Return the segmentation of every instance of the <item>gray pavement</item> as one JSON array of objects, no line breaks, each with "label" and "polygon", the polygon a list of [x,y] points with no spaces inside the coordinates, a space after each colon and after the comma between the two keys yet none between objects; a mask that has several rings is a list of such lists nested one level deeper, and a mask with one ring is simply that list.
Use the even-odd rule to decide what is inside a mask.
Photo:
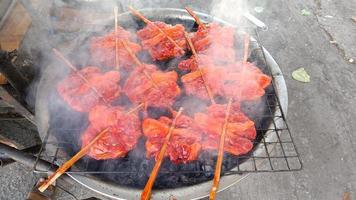
[{"label": "gray pavement", "polygon": [[[310,200],[319,199],[327,200],[342,199],[345,192],[350,192],[352,200],[356,198],[356,126],[354,122],[356,118],[356,65],[348,61],[356,58],[356,23],[351,20],[351,16],[356,14],[356,0],[331,1],[325,0],[303,1],[287,1],[279,0],[262,2],[255,0],[250,2],[250,7],[259,6],[265,7],[264,13],[253,13],[269,26],[269,30],[261,35],[263,44],[270,52],[279,64],[285,76],[289,94],[289,102],[288,121],[305,168],[300,172],[286,173],[265,173],[253,174],[243,181],[218,195],[218,199],[272,199],[287,199],[291,200],[304,199]],[[19,164],[14,164],[0,169],[0,199],[23,199],[35,180],[34,176]],[[291,72],[300,67],[304,67],[311,76],[311,82],[306,84],[291,80]],[[91,196],[90,192],[76,185],[70,189],[76,196],[81,198]],[[71,199],[71,197],[62,192],[58,192],[59,199]],[[301,9],[307,9],[311,11],[310,17],[301,15]]]}]

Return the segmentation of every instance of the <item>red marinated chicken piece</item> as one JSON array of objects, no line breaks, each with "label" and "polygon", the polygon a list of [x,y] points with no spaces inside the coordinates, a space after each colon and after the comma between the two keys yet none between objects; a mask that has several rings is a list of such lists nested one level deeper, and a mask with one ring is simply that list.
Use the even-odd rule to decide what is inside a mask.
[{"label": "red marinated chicken piece", "polygon": [[[241,112],[238,105],[233,105],[228,122],[224,148],[225,151],[234,155],[240,155],[248,153],[253,147],[252,139],[253,141],[256,136],[256,132],[253,120],[251,120]],[[207,108],[206,113],[196,113],[194,117],[195,123],[203,130],[205,136],[202,143],[202,148],[205,150],[218,150],[219,146],[220,135],[222,130],[223,125],[226,112],[226,105],[214,104]]]},{"label": "red marinated chicken piece", "polygon": [[210,57],[203,54],[199,54],[197,59],[193,56],[188,59],[184,60],[179,63],[178,68],[181,70],[187,70],[194,71],[198,69],[198,64],[199,62],[199,67],[207,66],[211,66],[213,65],[213,61]]},{"label": "red marinated chicken piece", "polygon": [[[175,98],[180,95],[180,89],[177,84],[178,74],[174,71],[164,72],[160,71],[153,65],[148,65],[146,64],[141,66],[137,66],[133,72],[132,71],[124,86],[124,91],[131,101],[137,104],[144,103],[147,105],[157,107],[165,107],[173,105]],[[147,77],[148,74],[151,77]]]},{"label": "red marinated chicken piece", "polygon": [[[81,112],[87,112],[96,105],[104,103],[102,98],[96,93],[98,92],[108,103],[114,100],[120,95],[120,87],[118,84],[120,77],[119,72],[115,71],[111,71],[104,73],[98,68],[93,66],[88,66],[76,72],[73,72],[66,78],[59,83],[57,87],[57,90],[67,104],[68,104],[75,110]],[[77,73],[79,73],[84,76],[88,83],[81,78]]]},{"label": "red marinated chicken piece", "polygon": [[90,124],[83,134],[81,138],[83,147],[85,146],[102,130],[109,127],[109,131],[93,145],[88,153],[89,156],[97,160],[108,159],[112,159],[116,158],[123,157],[131,150],[133,149],[142,133],[141,134],[140,122],[137,114],[126,114],[126,112],[123,108],[119,107],[109,107],[100,105],[95,107],[90,111],[89,116],[89,120]]},{"label": "red marinated chicken piece", "polygon": [[[243,68],[241,61],[224,66],[220,66],[208,65],[205,67],[200,67],[204,77],[205,82],[209,86],[213,96],[217,95],[234,98],[235,100],[242,101],[249,101],[256,100],[261,97],[265,94],[265,88],[269,86],[271,82],[271,77],[265,74],[257,67],[251,63],[247,62]],[[188,95],[193,95],[205,100],[209,100],[209,97],[202,78],[201,77],[200,72],[197,70],[189,73],[181,77],[182,82]],[[198,66],[197,65],[193,65],[193,69]]]},{"label": "red marinated chicken piece", "polygon": [[130,32],[126,31],[122,27],[118,27],[118,32],[116,36],[114,31],[104,36],[94,37],[91,41],[90,45],[90,49],[91,55],[93,60],[97,62],[101,65],[109,67],[115,67],[115,56],[116,50],[115,48],[116,44],[115,39],[115,35],[119,40],[118,45],[118,49],[119,61],[120,65],[126,68],[130,68],[135,63],[130,55],[126,50],[120,40],[125,40],[127,44],[133,53],[136,54],[141,50],[141,46],[135,43],[130,41],[131,37]]},{"label": "red marinated chicken piece", "polygon": [[[143,29],[137,32],[138,38],[142,40],[142,45],[144,49],[148,50],[150,55],[152,56],[153,60],[163,60],[171,58],[176,57],[182,56],[184,52],[181,50],[186,48],[186,42],[184,37],[184,33],[185,29],[183,25],[179,24],[173,26],[162,22],[153,22],[152,24],[150,23]],[[178,44],[179,48],[171,41],[167,37],[167,35]],[[162,34],[156,26],[157,26],[165,32]]]},{"label": "red marinated chicken piece", "polygon": [[[201,74],[198,70],[194,71],[191,72],[181,77],[181,80],[184,85],[186,92],[187,95],[193,95],[205,100],[209,100],[209,96],[205,85],[206,84],[210,89],[213,95],[213,96],[218,95],[223,95],[224,87],[223,89],[224,83],[225,71],[222,67],[218,68],[216,68],[211,66],[208,66],[204,67],[200,67],[200,69],[204,77],[203,81]],[[205,80],[205,84],[204,84],[204,80]]]},{"label": "red marinated chicken piece", "polygon": [[236,63],[226,66],[229,72],[225,78],[225,82],[224,89],[225,96],[233,98],[240,101],[249,100],[255,100],[261,97],[265,94],[265,88],[269,86],[272,80],[269,76],[265,74],[257,67],[251,63],[247,62],[243,68],[242,62]]},{"label": "red marinated chicken piece", "polygon": [[235,57],[234,42],[234,28],[226,26],[226,27],[221,26],[215,23],[210,24],[205,26],[206,28],[200,26],[197,32],[194,33],[191,39],[195,48],[198,53],[204,54],[208,56],[217,64],[225,63],[234,61]]},{"label": "red marinated chicken piece", "polygon": [[[201,149],[201,142],[202,136],[200,130],[194,124],[193,120],[187,116],[182,115],[178,117],[178,118],[167,148],[166,154],[170,159],[174,163],[186,163],[193,160],[196,160]],[[147,138],[146,145],[146,154],[147,158],[153,157],[157,158],[159,152],[164,141],[164,139],[168,133],[172,120],[169,118],[163,116],[158,120],[148,118],[143,121],[142,129],[144,134]]]}]

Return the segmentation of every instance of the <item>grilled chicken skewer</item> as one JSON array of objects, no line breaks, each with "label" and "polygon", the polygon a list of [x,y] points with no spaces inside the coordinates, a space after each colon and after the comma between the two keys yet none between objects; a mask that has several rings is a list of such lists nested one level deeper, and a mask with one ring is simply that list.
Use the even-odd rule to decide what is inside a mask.
[{"label": "grilled chicken skewer", "polygon": [[[128,45],[127,45],[126,41],[121,41],[123,45],[126,50],[130,55],[133,59],[137,66],[144,66],[139,60],[136,56],[132,51]],[[156,89],[159,89],[158,85],[155,82],[148,72],[144,69],[143,72],[146,77],[150,80],[151,80],[152,83]]]},{"label": "grilled chicken skewer", "polygon": [[126,81],[124,86],[124,90],[126,94],[131,101],[135,103],[140,103],[145,102],[146,106],[163,107],[168,107],[168,108],[172,106],[175,98],[181,93],[180,89],[177,83],[178,75],[175,71],[164,72],[159,70],[155,65],[149,64],[141,63],[135,55],[131,51],[130,47],[125,44],[125,41],[122,41],[124,47],[138,67],[132,71]]},{"label": "grilled chicken skewer", "polygon": [[[229,117],[232,103],[233,99],[231,97],[228,102],[224,122],[220,137],[219,147],[218,154],[215,171],[214,174],[213,184],[210,193],[209,199],[211,200],[215,200],[216,194],[217,193],[220,179],[223,157],[224,149],[225,137],[227,130],[227,126],[229,122]],[[246,34],[244,40],[244,52],[243,63],[242,74],[244,74],[245,70],[245,66],[247,62],[248,57],[249,43],[249,36],[250,35]],[[238,96],[241,96],[241,90],[239,91],[240,95]]]},{"label": "grilled chicken skewer", "polygon": [[70,68],[87,84],[89,85],[91,89],[95,92],[95,94],[99,97],[109,106],[110,106],[109,102],[105,99],[97,89],[89,83],[89,82],[71,62],[63,56],[64,55],[57,50],[58,49],[53,48],[53,53],[59,58]]},{"label": "grilled chicken skewer", "polygon": [[158,174],[160,168],[163,161],[164,156],[166,152],[167,147],[175,126],[177,119],[181,114],[183,110],[183,108],[181,107],[175,117],[170,127],[169,131],[164,140],[164,142],[162,146],[158,155],[158,158],[156,162],[149,178],[142,193],[141,194],[141,200],[149,200],[151,196],[151,193],[153,185]]},{"label": "grilled chicken skewer", "polygon": [[154,25],[152,26],[156,27],[159,32],[165,35],[170,42],[181,51],[182,55],[183,54],[185,53],[182,47],[178,45],[178,43],[169,36],[166,32],[156,25],[151,21],[145,17],[138,11],[132,7],[130,6],[129,5],[129,9],[135,16],[139,18],[147,24]]},{"label": "grilled chicken skewer", "polygon": [[[45,181],[43,183],[39,188],[39,191],[43,192],[44,191],[52,184],[64,173],[88,152],[93,145],[99,140],[107,133],[109,132],[110,128],[110,127],[103,129],[93,140],[92,140],[70,159],[57,169],[55,173],[53,174]],[[127,115],[131,114],[141,108],[145,104],[141,104],[130,110],[125,113]]]},{"label": "grilled chicken skewer", "polygon": [[224,123],[223,126],[221,133],[219,145],[218,155],[215,169],[214,174],[213,184],[211,189],[209,198],[210,200],[214,200],[218,189],[220,179],[222,163],[223,159],[224,147],[225,140],[225,136],[227,131],[227,127],[230,113],[232,103],[232,99],[230,98],[228,103],[227,106]]},{"label": "grilled chicken skewer", "polygon": [[210,88],[205,79],[202,71],[199,66],[198,55],[195,50],[194,46],[191,40],[187,34],[188,33],[185,33],[185,37],[191,50],[196,61],[197,62],[198,70],[204,83],[206,89],[209,97],[212,104],[216,104],[215,103],[214,97]]}]

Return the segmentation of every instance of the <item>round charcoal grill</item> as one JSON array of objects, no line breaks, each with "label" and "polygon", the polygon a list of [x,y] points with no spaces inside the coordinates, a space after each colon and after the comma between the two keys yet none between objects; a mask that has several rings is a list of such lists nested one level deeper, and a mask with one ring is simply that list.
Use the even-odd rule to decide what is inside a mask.
[{"label": "round charcoal grill", "polygon": [[[149,160],[145,159],[144,138],[141,138],[136,148],[124,158],[111,160],[99,161],[86,157],[76,163],[68,175],[81,184],[90,189],[107,196],[118,199],[138,199],[154,164],[153,159]],[[36,101],[36,115],[39,132],[43,140],[57,142],[63,151],[65,160],[74,155],[80,148],[80,135],[88,125],[86,114],[74,112],[64,103],[58,95],[55,88],[59,80],[64,79],[65,75],[57,62],[55,65],[46,68],[40,81]],[[224,154],[223,173],[227,173],[237,167],[243,168],[250,155],[258,155],[265,151],[261,145],[262,137],[266,143],[276,141],[276,134],[270,133],[269,130],[274,130],[283,124],[283,119],[279,121],[274,121],[273,116],[281,116],[282,107],[285,115],[287,111],[287,92],[285,83],[279,67],[267,51],[259,46],[255,39],[251,37],[250,46],[250,55],[249,60],[256,63],[263,72],[273,77],[273,83],[266,90],[266,94],[259,102],[242,104],[242,110],[255,122],[257,130],[257,136],[253,150],[248,156],[238,157],[227,154]],[[200,155],[198,160],[187,164],[176,165],[167,160],[162,165],[161,172],[157,178],[154,186],[153,199],[167,199],[171,196],[181,199],[196,199],[209,195],[215,164],[216,156],[205,152]],[[188,31],[195,31],[196,27],[193,19],[185,10],[161,8],[163,9],[143,9],[139,11],[152,21],[163,21],[170,24],[183,24]],[[87,59],[87,41],[82,44],[70,50],[75,66],[94,65]],[[137,20],[128,13],[124,13],[119,16],[119,23],[126,29],[140,29],[145,26],[141,21]],[[223,190],[245,178],[248,174],[239,175],[235,173],[221,177],[219,191]],[[164,70],[174,70],[180,60],[175,59],[170,61],[154,63]],[[202,13],[197,13],[202,20],[209,22],[213,21],[227,25],[233,26],[224,21]],[[175,107],[184,106],[195,99],[183,97],[178,100]],[[165,110],[152,110],[152,115],[165,115]],[[46,151],[57,151],[52,145],[47,145]],[[146,55],[142,53],[141,59],[146,62],[150,62]],[[281,109],[277,109],[273,106],[267,105],[276,105],[277,100]],[[88,38],[93,36],[102,33],[89,33]],[[268,114],[273,115],[269,118],[260,117]],[[115,103],[125,102],[124,98]],[[254,162],[258,165],[264,164],[261,162]],[[204,101],[198,104],[204,106]],[[193,107],[198,107],[194,104],[189,104]],[[236,45],[243,45],[236,41]],[[185,110],[190,111],[188,106]],[[112,26],[107,28],[112,30]]]}]

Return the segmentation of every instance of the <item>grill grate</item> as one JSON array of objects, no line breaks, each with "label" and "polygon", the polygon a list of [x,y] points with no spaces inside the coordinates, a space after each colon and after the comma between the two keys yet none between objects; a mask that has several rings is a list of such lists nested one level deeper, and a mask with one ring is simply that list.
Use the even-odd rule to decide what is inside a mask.
[{"label": "grill grate", "polygon": [[[280,100],[276,94],[276,86],[275,79],[283,75],[281,74],[273,74],[270,66],[263,72],[273,77],[271,89],[265,95],[266,99],[265,106],[268,112],[262,115],[255,116],[254,121],[269,121],[271,125],[267,128],[263,127],[256,127],[257,135],[261,135],[259,140],[254,141],[254,151],[250,154],[237,157],[225,154],[224,159],[222,173],[224,175],[229,175],[259,172],[278,172],[297,171],[302,169],[302,163],[300,158],[289,128],[281,105]],[[72,145],[66,141],[61,141],[53,136],[55,132],[62,131],[66,132],[79,131],[83,131],[76,129],[66,129],[53,127],[47,132],[40,152],[37,159],[44,159],[51,162],[54,165],[61,165],[69,158],[65,149]],[[213,176],[216,157],[212,157],[210,154],[203,154],[199,163],[187,164],[189,169],[186,169],[181,165],[171,170],[163,167],[159,174],[167,174],[171,173],[180,174],[203,174],[209,177]],[[88,175],[95,174],[103,175],[108,174],[140,174],[142,171],[128,167],[127,170],[119,170],[121,171],[107,169],[102,171],[92,170],[90,167],[93,162],[97,162],[85,157],[80,160],[82,167],[78,169],[75,167],[65,173],[70,174]],[[262,65],[267,65],[266,56],[259,38],[259,30],[256,28],[248,31],[256,39],[255,44],[255,49],[252,49],[251,55],[254,53],[260,53],[262,56]],[[37,161],[32,169],[37,173],[46,173],[49,171],[42,171],[37,169]],[[163,166],[169,161],[165,160]]]}]

